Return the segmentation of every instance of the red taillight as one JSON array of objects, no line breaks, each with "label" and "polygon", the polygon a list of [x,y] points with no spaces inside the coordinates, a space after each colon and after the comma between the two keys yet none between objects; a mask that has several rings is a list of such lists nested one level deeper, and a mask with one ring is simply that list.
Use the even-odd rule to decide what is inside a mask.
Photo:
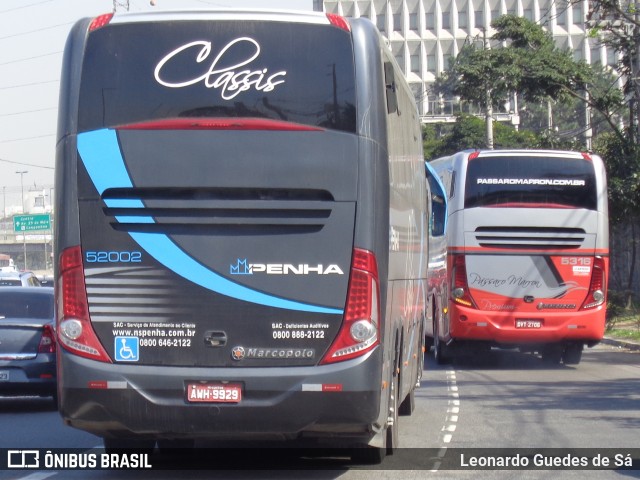
[{"label": "red taillight", "polygon": [[57,331],[59,343],[66,349],[80,356],[104,362],[110,362],[109,357],[98,339],[91,324],[83,272],[81,247],[77,246],[63,250],[60,259],[60,271],[57,286],[58,327]]},{"label": "red taillight", "polygon": [[452,276],[453,282],[451,291],[454,302],[460,305],[468,307],[477,308],[470,295],[467,280],[466,264],[464,255],[454,255],[452,264],[453,266]]},{"label": "red taillight", "polygon": [[479,156],[480,152],[481,151],[475,151],[471,153],[468,158],[469,161],[475,159]]},{"label": "red taillight", "polygon": [[326,15],[328,19],[331,24],[348,32],[350,32],[351,31],[350,26],[346,19],[343,17],[339,15],[330,13],[327,13]]},{"label": "red taillight", "polygon": [[91,23],[89,27],[89,32],[94,31],[105,26],[110,22],[113,17],[114,13],[107,13],[109,14],[104,14],[94,18]]},{"label": "red taillight", "polygon": [[56,353],[56,345],[54,331],[50,325],[45,325],[38,349],[38,353]]},{"label": "red taillight", "polygon": [[320,363],[324,364],[351,359],[359,356],[373,349],[379,342],[380,319],[379,310],[379,280],[376,260],[373,253],[362,249],[354,249],[346,306],[341,328],[336,338]]},{"label": "red taillight", "polygon": [[601,257],[595,257],[592,272],[591,280],[587,296],[581,307],[582,310],[594,308],[600,306],[605,302],[606,292],[606,269],[604,259]]}]

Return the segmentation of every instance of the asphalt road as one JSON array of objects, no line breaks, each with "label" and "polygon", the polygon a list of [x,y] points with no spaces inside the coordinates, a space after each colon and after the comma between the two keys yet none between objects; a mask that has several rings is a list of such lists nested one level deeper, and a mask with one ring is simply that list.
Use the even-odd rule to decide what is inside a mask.
[{"label": "asphalt road", "polygon": [[[546,367],[539,358],[512,351],[493,351],[487,356],[440,367],[427,360],[421,388],[416,392],[416,410],[412,416],[400,418],[400,440],[403,447],[399,454],[388,457],[380,468],[374,470],[351,465],[344,459],[314,459],[309,463],[294,459],[292,469],[241,470],[252,463],[251,455],[238,455],[238,470],[216,471],[216,478],[342,478],[349,479],[394,478],[577,478],[640,478],[640,471],[616,470],[593,471],[584,469],[511,471],[466,469],[452,471],[449,466],[461,464],[460,454],[464,454],[467,464],[480,449],[504,449],[498,451],[502,456],[526,452],[565,457],[576,449],[590,449],[589,453],[602,452],[605,457],[640,446],[640,353],[603,345],[585,351],[582,363],[575,367]],[[90,449],[102,445],[97,437],[63,426],[49,399],[27,398],[0,398],[0,448],[22,449],[35,448],[59,448]],[[91,471],[39,471],[13,470],[0,472],[0,479],[51,480],[94,478],[103,479],[130,478],[135,479],[212,478],[212,471]]]}]

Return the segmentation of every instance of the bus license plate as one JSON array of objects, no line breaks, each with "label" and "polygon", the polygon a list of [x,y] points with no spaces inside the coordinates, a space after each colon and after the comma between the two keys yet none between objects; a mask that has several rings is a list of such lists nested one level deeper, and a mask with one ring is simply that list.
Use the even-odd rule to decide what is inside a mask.
[{"label": "bus license plate", "polygon": [[242,386],[239,384],[225,383],[187,383],[187,401],[194,403],[239,403],[242,398]]},{"label": "bus license plate", "polygon": [[0,371],[0,381],[8,381],[9,379],[9,371]]},{"label": "bus license plate", "polygon": [[542,321],[540,320],[535,320],[519,319],[521,320],[516,320],[515,327],[519,329],[537,329],[542,328]]}]

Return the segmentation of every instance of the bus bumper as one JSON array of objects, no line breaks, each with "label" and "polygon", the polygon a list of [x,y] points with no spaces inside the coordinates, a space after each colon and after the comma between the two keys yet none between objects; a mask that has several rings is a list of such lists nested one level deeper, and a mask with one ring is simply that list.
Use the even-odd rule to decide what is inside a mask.
[{"label": "bus bumper", "polygon": [[[64,380],[59,387],[59,410],[66,424],[102,437],[115,438],[131,436],[160,439],[194,439],[275,437],[283,439],[296,438],[307,434],[312,437],[334,436],[371,438],[386,419],[380,399],[388,398],[382,382],[381,350],[377,348],[364,357],[331,365],[305,367],[229,368],[193,368],[103,364],[63,352],[60,356],[61,373]],[[238,403],[191,403],[187,401],[186,384],[201,381],[238,383],[242,385],[242,400]]]},{"label": "bus bumper", "polygon": [[553,343],[568,341],[590,343],[595,343],[603,339],[605,327],[605,307],[601,306],[591,311],[579,312],[554,312],[513,314],[513,312],[488,312],[452,305],[451,312],[450,335],[453,340],[475,340],[491,342],[496,344],[517,345]]}]

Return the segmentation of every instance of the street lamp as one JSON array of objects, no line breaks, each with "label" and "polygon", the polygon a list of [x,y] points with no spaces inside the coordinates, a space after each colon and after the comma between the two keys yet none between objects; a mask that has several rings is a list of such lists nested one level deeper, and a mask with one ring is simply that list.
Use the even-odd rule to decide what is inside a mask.
[{"label": "street lamp", "polygon": [[29,172],[27,171],[17,171],[14,173],[19,174],[20,174],[21,178],[21,194],[22,212],[23,214],[26,213],[25,208],[24,199],[23,180],[23,175]]},{"label": "street lamp", "polygon": [[[25,212],[24,196],[23,183],[23,175],[29,172],[27,171],[16,171],[15,174],[20,174],[21,178],[21,192],[22,210],[23,215]],[[23,245],[24,265],[24,269],[26,272],[27,268],[27,262],[26,239],[26,234],[27,233],[23,232]]]}]

